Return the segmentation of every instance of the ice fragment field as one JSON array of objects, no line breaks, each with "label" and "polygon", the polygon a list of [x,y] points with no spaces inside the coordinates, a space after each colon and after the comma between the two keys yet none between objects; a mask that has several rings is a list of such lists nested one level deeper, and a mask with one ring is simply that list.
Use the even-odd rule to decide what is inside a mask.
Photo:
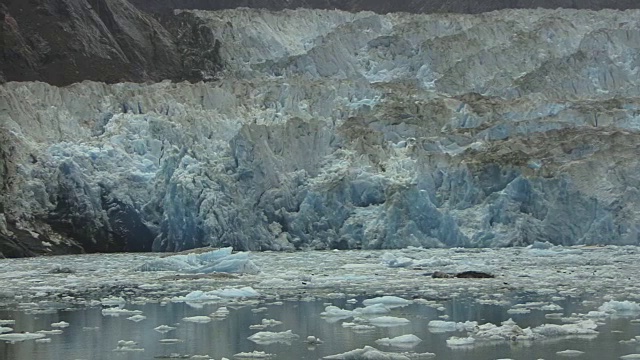
[{"label": "ice fragment field", "polygon": [[[534,247],[524,248],[478,249],[431,249],[413,248],[385,251],[357,251],[270,252],[233,254],[226,250],[177,255],[183,265],[171,262],[173,257],[165,254],[99,254],[0,260],[0,310],[31,314],[48,314],[67,309],[99,308],[104,318],[122,318],[130,327],[145,326],[166,337],[158,342],[163,346],[175,346],[189,341],[174,334],[183,327],[207,328],[236,315],[237,308],[247,306],[260,320],[246,327],[251,335],[245,338],[261,348],[238,352],[236,358],[288,358],[286,352],[273,352],[269,346],[295,346],[303,343],[312,348],[326,346],[327,342],[316,334],[293,331],[286,320],[269,317],[269,310],[285,301],[307,302],[324,300],[323,310],[305,316],[314,317],[352,333],[373,336],[368,344],[324,356],[328,359],[395,359],[438,358],[438,353],[420,336],[410,332],[416,326],[442,338],[441,346],[457,353],[497,344],[526,344],[530,346],[568,339],[591,340],[597,338],[611,321],[622,321],[629,326],[640,323],[640,288],[635,277],[639,270],[637,247],[604,246]],[[65,321],[48,322],[49,327],[18,333],[16,319],[0,319],[0,339],[12,345],[33,340],[44,346],[61,337],[71,324]],[[463,297],[478,305],[502,306],[513,319],[497,322],[460,318],[451,320],[443,303]],[[177,323],[151,324],[149,315],[139,308],[151,304],[183,304],[194,311]],[[625,333],[625,337],[615,341],[615,346],[628,346],[628,352],[615,357],[626,359],[640,358],[636,352],[639,335]],[[120,353],[149,353],[148,346],[142,347],[133,339],[120,339],[110,350]],[[589,350],[572,344],[553,352],[556,357],[588,358]],[[455,274],[466,271],[479,271],[491,274],[496,278],[433,278],[433,272]],[[428,307],[439,314],[435,319],[402,309],[414,306]],[[544,323],[532,325],[521,321],[532,312],[543,313]],[[214,267],[202,259],[224,261],[227,272],[209,271]],[[580,302],[582,311],[569,313],[563,307],[567,301]],[[70,270],[64,273],[52,270],[62,267]]]}]

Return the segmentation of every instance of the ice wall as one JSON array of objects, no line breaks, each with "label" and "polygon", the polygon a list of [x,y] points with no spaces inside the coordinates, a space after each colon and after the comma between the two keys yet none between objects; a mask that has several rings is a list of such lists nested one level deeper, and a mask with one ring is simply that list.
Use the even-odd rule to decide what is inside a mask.
[{"label": "ice wall", "polygon": [[478,15],[433,14],[429,15],[356,13],[303,9],[278,12],[240,9],[214,12],[198,11],[179,13],[195,21],[219,44],[219,56],[224,68],[216,81],[204,83],[105,84],[87,81],[62,88],[40,83],[8,83],[0,86],[0,197],[0,251],[12,256],[50,252],[144,250],[173,251],[209,245],[248,250],[319,248],[392,248],[410,246],[512,246],[547,240],[556,244],[637,244],[639,240],[640,185],[638,152],[640,120],[638,61],[640,40],[639,11],[507,10]]}]

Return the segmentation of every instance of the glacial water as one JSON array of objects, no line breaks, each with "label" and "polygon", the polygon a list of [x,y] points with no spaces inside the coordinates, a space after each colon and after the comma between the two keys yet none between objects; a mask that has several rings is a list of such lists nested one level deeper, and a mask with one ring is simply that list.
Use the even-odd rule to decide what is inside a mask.
[{"label": "glacial water", "polygon": [[[527,314],[508,314],[509,306],[483,305],[469,299],[441,301],[441,310],[421,303],[393,309],[389,315],[409,319],[411,324],[394,327],[377,327],[373,330],[360,332],[341,326],[345,320],[325,319],[319,315],[329,303],[347,309],[362,305],[346,303],[346,299],[287,301],[240,306],[227,305],[228,316],[205,323],[192,323],[181,320],[186,317],[208,315],[216,311],[221,305],[208,304],[199,308],[182,303],[127,305],[127,309],[140,310],[146,319],[137,322],[127,319],[130,315],[104,316],[100,307],[74,310],[63,309],[42,313],[28,313],[17,310],[0,310],[0,319],[15,319],[15,325],[4,325],[14,327],[16,332],[31,332],[52,329],[51,324],[63,321],[70,324],[61,333],[48,335],[50,342],[23,341],[14,343],[0,342],[0,359],[14,360],[59,359],[134,359],[189,358],[195,355],[208,355],[211,359],[234,358],[234,354],[256,350],[272,354],[274,359],[317,359],[370,345],[382,351],[393,352],[412,351],[418,353],[436,353],[435,359],[472,359],[489,360],[510,358],[521,360],[562,358],[557,352],[569,349],[583,351],[579,359],[616,359],[624,355],[636,352],[636,346],[618,342],[640,334],[640,325],[628,318],[608,319],[598,329],[598,334],[591,337],[556,338],[529,342],[502,341],[487,343],[477,343],[473,346],[453,348],[447,346],[446,339],[454,335],[465,336],[464,332],[437,333],[426,326],[429,321],[448,314],[448,321],[477,321],[481,324],[488,322],[497,324],[511,318],[523,328],[538,326],[545,323],[561,323],[559,319],[549,319],[544,316],[549,311],[533,310]],[[261,345],[251,341],[247,338],[258,331],[282,332],[289,330],[301,337],[288,343]],[[409,349],[394,348],[376,344],[375,339],[392,338],[404,334],[414,334],[423,341]],[[581,302],[559,301],[564,316],[589,310]],[[274,319],[283,323],[263,330],[250,329],[251,325],[260,324],[262,319]],[[134,347],[145,351],[115,351],[120,340],[138,342]],[[305,342],[308,335],[322,339],[323,343],[313,347]],[[176,329],[163,333],[153,330],[160,325],[169,325]],[[176,339],[163,343],[162,339]]]}]

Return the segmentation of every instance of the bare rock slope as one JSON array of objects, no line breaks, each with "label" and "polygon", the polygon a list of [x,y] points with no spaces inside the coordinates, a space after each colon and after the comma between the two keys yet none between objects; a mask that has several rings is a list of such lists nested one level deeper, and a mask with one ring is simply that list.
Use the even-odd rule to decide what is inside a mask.
[{"label": "bare rock slope", "polygon": [[[150,15],[139,10],[126,0],[9,0],[0,4],[0,82],[11,81],[43,81],[56,85],[65,85],[86,80],[92,80],[113,83],[128,81],[141,82],[167,79],[182,80],[200,80],[212,78],[219,66],[215,52],[216,42],[198,33],[198,24],[181,17],[175,17],[162,24]],[[199,50],[195,55],[193,49]]]},{"label": "bare rock slope", "polygon": [[0,252],[12,255],[76,251],[179,250],[208,245],[240,249],[365,248],[526,245],[540,240],[560,244],[639,244],[640,190],[640,145],[639,11],[508,10],[476,15],[450,14],[386,14],[301,9],[276,12],[246,9],[218,11],[185,11],[177,13],[197,25],[197,33],[218,43],[217,56],[223,68],[216,81],[204,83],[107,84],[87,81],[62,88],[38,82],[10,82],[0,87]]}]

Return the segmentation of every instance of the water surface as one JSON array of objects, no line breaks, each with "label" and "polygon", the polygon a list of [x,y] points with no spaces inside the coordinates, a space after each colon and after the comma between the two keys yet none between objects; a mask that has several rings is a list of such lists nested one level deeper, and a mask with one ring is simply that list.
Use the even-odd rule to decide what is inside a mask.
[{"label": "water surface", "polygon": [[[52,359],[152,359],[166,356],[207,355],[214,359],[233,358],[234,354],[256,350],[274,354],[274,359],[316,359],[369,345],[384,351],[408,351],[436,353],[435,359],[474,359],[489,360],[508,358],[523,360],[560,358],[556,352],[568,349],[585,351],[578,359],[615,359],[638,350],[635,346],[618,343],[640,334],[640,326],[626,319],[610,319],[598,328],[599,335],[592,339],[581,337],[528,342],[500,342],[489,344],[480,344],[467,348],[451,348],[446,345],[446,339],[453,335],[464,337],[465,333],[432,333],[426,324],[442,315],[448,315],[451,321],[471,321],[499,323],[512,317],[521,327],[536,326],[546,323],[560,323],[559,320],[546,319],[543,311],[533,310],[528,314],[507,314],[508,306],[482,305],[470,299],[455,299],[441,302],[445,309],[440,311],[433,307],[422,304],[412,304],[406,307],[393,309],[390,315],[410,319],[411,323],[405,326],[377,328],[372,331],[358,332],[342,326],[343,320],[335,321],[322,318],[320,314],[328,303],[345,308],[360,307],[362,303],[348,304],[345,299],[309,301],[285,301],[274,304],[266,303],[249,306],[227,306],[230,312],[227,317],[204,324],[184,322],[183,317],[207,315],[217,310],[222,305],[208,304],[198,308],[182,303],[127,305],[127,309],[140,309],[147,318],[137,323],[127,319],[129,315],[116,317],[104,316],[100,307],[75,310],[58,310],[51,313],[32,314],[21,311],[0,311],[0,319],[16,319],[15,330],[30,332],[51,328],[52,323],[64,321],[71,325],[63,330],[63,334],[50,335],[51,343],[38,343],[33,340],[15,343],[0,342],[0,358],[21,360]],[[276,332],[291,330],[301,337],[290,344],[258,345],[246,338],[259,331],[250,329],[250,325],[260,324],[262,319],[275,319],[284,323],[264,330]],[[378,345],[374,341],[386,337],[390,338],[405,334],[414,334],[424,340],[412,349],[396,349]],[[566,317],[575,312],[585,312],[589,310],[576,301],[557,301]],[[114,352],[119,340],[134,340],[144,352]],[[303,341],[310,335],[323,339],[324,343],[313,347]],[[164,334],[153,329],[162,324],[177,328]],[[159,341],[168,338],[182,341],[174,344],[164,344]]]}]

